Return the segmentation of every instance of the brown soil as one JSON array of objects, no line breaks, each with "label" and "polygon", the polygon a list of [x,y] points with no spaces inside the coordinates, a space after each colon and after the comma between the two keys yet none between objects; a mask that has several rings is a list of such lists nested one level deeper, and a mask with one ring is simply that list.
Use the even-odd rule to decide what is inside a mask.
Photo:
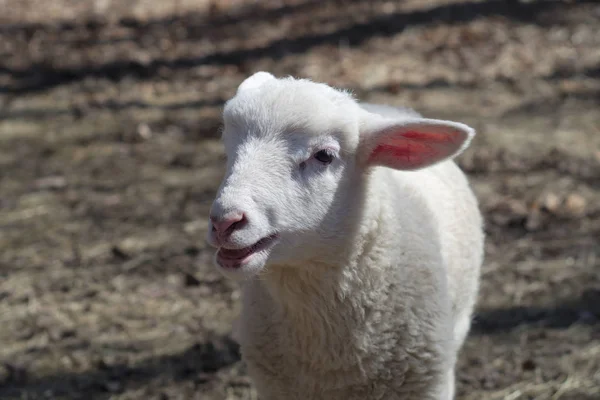
[{"label": "brown soil", "polygon": [[257,70],[308,77],[353,90],[362,100],[414,107],[428,116],[452,118],[472,124],[480,132],[472,147],[458,161],[469,174],[485,213],[488,239],[480,300],[472,332],[462,353],[458,373],[459,400],[493,399],[600,399],[600,29],[600,6],[596,1],[438,0],[380,1],[352,0],[220,1],[0,0],[0,399],[257,399],[229,333],[232,319],[239,311],[239,291],[210,266],[211,251],[204,244],[207,210],[222,173],[223,153],[218,139],[219,109],[245,76]]}]

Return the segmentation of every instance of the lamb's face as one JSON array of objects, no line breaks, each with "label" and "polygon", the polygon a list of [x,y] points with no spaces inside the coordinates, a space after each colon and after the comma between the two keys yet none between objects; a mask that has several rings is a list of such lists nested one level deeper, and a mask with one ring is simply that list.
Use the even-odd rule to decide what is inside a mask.
[{"label": "lamb's face", "polygon": [[474,132],[470,127],[459,123],[421,118],[416,115],[395,114],[389,110],[371,113],[361,108],[351,97],[328,86],[303,80],[277,79],[266,73],[257,73],[243,82],[236,95],[225,107],[223,140],[227,156],[227,172],[211,209],[208,242],[217,247],[216,262],[223,272],[234,278],[245,278],[255,274],[268,264],[298,265],[327,255],[333,246],[343,242],[353,217],[359,214],[354,200],[361,197],[363,172],[374,165],[403,170],[420,169],[455,156],[466,147]]},{"label": "lamb's face", "polygon": [[218,248],[216,262],[224,272],[233,277],[248,277],[260,271],[267,263],[293,264],[302,262],[322,249],[324,239],[334,237],[339,226],[336,222],[335,207],[341,188],[350,184],[348,177],[354,169],[354,152],[358,143],[357,115],[347,111],[358,107],[350,97],[326,86],[304,81],[274,80],[257,88],[240,91],[225,107],[223,139],[227,157],[227,171],[212,207],[208,241]]}]

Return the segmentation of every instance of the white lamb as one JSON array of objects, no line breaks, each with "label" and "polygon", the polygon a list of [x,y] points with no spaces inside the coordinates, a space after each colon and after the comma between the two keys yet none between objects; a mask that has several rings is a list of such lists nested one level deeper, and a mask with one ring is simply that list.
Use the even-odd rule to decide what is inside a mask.
[{"label": "white lamb", "polygon": [[225,107],[223,138],[227,156],[227,171],[210,212],[209,242],[217,248],[216,263],[223,274],[242,281],[243,305],[237,335],[248,370],[262,400],[370,400],[374,399],[445,400],[454,398],[454,369],[457,353],[467,334],[477,293],[483,243],[482,222],[477,203],[462,172],[450,159],[464,150],[475,133],[469,126],[454,122],[422,118],[412,110],[357,103],[349,94],[308,80],[280,79],[262,71],[246,79]]}]

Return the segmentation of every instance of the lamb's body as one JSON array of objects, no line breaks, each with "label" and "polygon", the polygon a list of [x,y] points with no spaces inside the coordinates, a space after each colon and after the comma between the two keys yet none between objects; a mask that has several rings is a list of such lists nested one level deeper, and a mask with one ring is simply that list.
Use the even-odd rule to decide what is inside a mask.
[{"label": "lamb's body", "polygon": [[[271,263],[265,272],[243,283],[243,308],[236,335],[241,345],[243,356],[262,400],[376,400],[447,400],[453,397],[455,356],[467,333],[477,292],[483,240],[481,220],[476,201],[462,172],[452,161],[445,161],[431,167],[415,171],[399,171],[383,167],[370,168],[358,181],[349,185],[351,193],[341,193],[330,208],[331,215],[323,216],[324,221],[333,220],[339,229],[321,236],[324,242],[331,240],[328,256],[316,251],[314,258],[307,254],[301,267],[293,262]],[[415,112],[363,104],[364,109],[387,117],[410,118],[418,116]],[[340,209],[348,213],[340,220]]]}]

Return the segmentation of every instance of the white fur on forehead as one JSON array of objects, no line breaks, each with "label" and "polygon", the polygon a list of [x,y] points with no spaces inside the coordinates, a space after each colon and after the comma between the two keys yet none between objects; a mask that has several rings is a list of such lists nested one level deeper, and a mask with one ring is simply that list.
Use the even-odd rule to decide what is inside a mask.
[{"label": "white fur on forehead", "polygon": [[[224,110],[224,118],[226,127],[235,127],[247,130],[257,131],[263,134],[274,134],[298,130],[302,130],[308,132],[323,133],[347,128],[358,123],[357,117],[360,107],[348,92],[342,91],[321,83],[316,83],[306,79],[282,78],[283,79],[268,78],[267,73],[257,73],[245,81],[240,87],[235,97],[228,101]],[[249,79],[253,79],[247,86],[244,85]]]}]

